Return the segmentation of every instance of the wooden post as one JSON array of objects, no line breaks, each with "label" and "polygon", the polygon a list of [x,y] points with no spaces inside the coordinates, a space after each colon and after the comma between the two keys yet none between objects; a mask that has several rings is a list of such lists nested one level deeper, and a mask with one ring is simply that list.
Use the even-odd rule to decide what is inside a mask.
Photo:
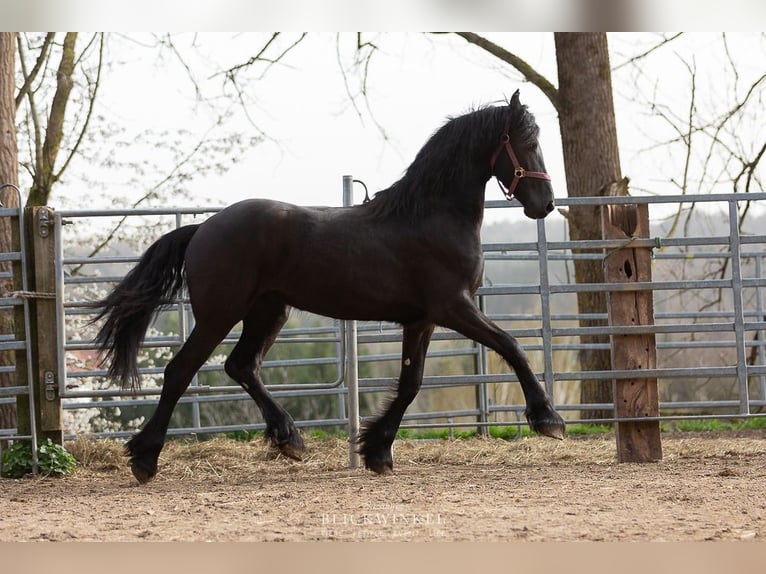
[{"label": "wooden post", "polygon": [[[659,399],[657,378],[627,378],[613,381],[618,462],[649,462],[662,460],[662,452],[659,420],[619,422],[620,418],[658,417],[659,413]],[[608,252],[605,258],[604,269],[606,282],[613,283],[646,282],[652,280],[652,258],[651,247],[632,247],[629,242],[633,238],[649,238],[649,225],[648,208],[647,204],[606,205],[602,209],[602,227],[604,239],[617,239],[625,241],[625,246]],[[611,336],[612,366],[614,370],[656,369],[656,342],[654,333],[644,334],[616,334]],[[608,293],[607,302],[610,326],[654,325],[653,295],[652,291],[614,291]],[[610,195],[627,195],[627,180],[611,186],[615,191]]]},{"label": "wooden post", "polygon": [[55,444],[63,444],[62,410],[58,384],[57,337],[56,325],[57,321],[55,296],[56,284],[55,261],[55,228],[52,208],[36,206],[26,209],[28,245],[32,252],[31,279],[30,284],[34,292],[31,319],[32,326],[30,336],[33,352],[35,388],[38,413],[39,439],[50,438]]}]

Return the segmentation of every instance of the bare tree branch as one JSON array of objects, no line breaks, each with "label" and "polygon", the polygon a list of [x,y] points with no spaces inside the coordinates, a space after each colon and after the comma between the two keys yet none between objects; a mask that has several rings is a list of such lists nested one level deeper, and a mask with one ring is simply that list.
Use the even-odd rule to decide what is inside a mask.
[{"label": "bare tree branch", "polygon": [[612,71],[615,71],[623,67],[634,64],[644,58],[673,41],[677,39],[683,35],[683,33],[678,33],[663,39],[662,41],[641,53],[619,64],[612,67]]},{"label": "bare tree branch", "polygon": [[36,170],[35,166],[40,164],[42,160],[42,143],[41,128],[36,106],[35,95],[35,91],[31,89],[32,82],[26,80],[32,76],[27,70],[26,64],[25,51],[23,43],[19,39],[18,44],[19,57],[21,72],[26,84],[30,86],[25,92],[29,106],[29,111],[26,117],[26,123],[31,121],[32,127],[31,132],[34,136],[29,139],[29,145],[33,147],[30,154],[33,159],[31,165],[24,162],[20,162],[30,174],[33,178]]},{"label": "bare tree branch", "polygon": [[[357,33],[357,41],[355,50],[356,58],[352,69],[362,67],[361,82],[360,92],[364,100],[368,115],[381,135],[384,141],[389,141],[389,137],[384,127],[377,119],[369,100],[367,87],[368,83],[370,65],[374,55],[379,49],[377,45],[369,41],[362,41],[362,33]],[[353,94],[351,88],[348,75],[343,65],[341,56],[340,43],[340,33],[336,37],[336,57],[343,80],[345,89],[347,96],[360,120],[364,117],[357,104],[357,95]],[[363,50],[367,49],[366,54],[362,55]]]},{"label": "bare tree branch", "polygon": [[[131,204],[131,208],[135,209],[147,201],[156,197],[158,193],[165,185],[176,177],[184,166],[188,165],[196,155],[202,151],[210,133],[215,127],[211,127],[197,142],[195,146],[160,180],[151,187],[139,198]],[[123,216],[115,225],[101,242],[91,250],[87,257],[93,257],[99,253],[110,244],[118,232],[127,221],[128,216]],[[75,275],[79,273],[84,264],[79,264],[71,269],[71,275]]]},{"label": "bare tree branch", "polygon": [[36,167],[34,181],[27,200],[28,205],[45,205],[52,186],[56,182],[55,165],[64,134],[64,124],[66,116],[66,110],[73,84],[73,78],[75,55],[75,45],[78,34],[74,32],[67,32],[64,39],[61,58],[57,72],[56,89],[51,103],[42,151],[39,157],[39,162]]},{"label": "bare tree branch", "polygon": [[268,65],[260,77],[261,79],[270,67],[278,63],[291,51],[295,48],[306,38],[308,34],[304,32],[294,41],[274,57],[266,57],[266,53],[282,33],[276,31],[267,42],[263,46],[258,53],[250,58],[245,62],[234,66],[213,76],[225,75],[229,81],[234,82],[238,72],[244,68],[248,68],[258,62],[266,62]]},{"label": "bare tree branch", "polygon": [[[694,132],[694,113],[696,97],[696,66],[684,62],[690,74],[691,80],[691,87],[689,104],[688,108],[687,121],[685,133],[681,135],[686,146],[685,151],[684,169],[683,170],[681,183],[672,182],[679,186],[682,195],[686,195],[688,188],[689,172],[692,153],[692,139]],[[681,218],[684,209],[682,204],[679,204],[672,224],[667,233],[668,237],[673,237]],[[695,203],[692,205],[687,214],[687,226],[694,209]]]},{"label": "bare tree branch", "polygon": [[455,32],[455,34],[463,38],[467,41],[483,49],[498,58],[516,68],[524,77],[528,81],[534,85],[544,93],[558,112],[560,105],[559,92],[553,84],[521,58],[481,36],[472,32]]},{"label": "bare tree branch", "polygon": [[101,74],[103,65],[104,47],[104,33],[100,33],[95,35],[78,60],[82,58],[88,50],[95,38],[100,36],[98,60],[95,79],[91,80],[87,73],[85,73],[89,88],[88,105],[85,119],[80,128],[78,137],[58,172],[54,176],[54,180],[59,180],[77,153],[80,146],[88,130],[89,124],[94,110],[97,93],[101,83]]},{"label": "bare tree branch", "polygon": [[[23,74],[24,82],[15,98],[15,104],[17,111],[20,106],[24,98],[30,90],[37,76],[45,63],[47,59],[49,50],[55,37],[55,33],[51,32],[46,35],[35,64],[30,72]],[[17,37],[17,41],[19,48],[19,54],[22,55],[22,42],[20,33]]]}]

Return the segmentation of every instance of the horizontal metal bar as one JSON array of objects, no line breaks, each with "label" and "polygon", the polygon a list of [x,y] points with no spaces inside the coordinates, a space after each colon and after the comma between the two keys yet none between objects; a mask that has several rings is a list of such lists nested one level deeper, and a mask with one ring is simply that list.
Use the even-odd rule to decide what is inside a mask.
[{"label": "horizontal metal bar", "polygon": [[29,386],[10,386],[8,387],[0,387],[0,397],[4,397],[22,395],[29,395]]},{"label": "horizontal metal bar", "polygon": [[22,350],[26,349],[26,341],[2,341],[0,344],[0,351],[7,351]]},{"label": "horizontal metal bar", "polygon": [[[732,332],[734,328],[733,323],[727,322],[720,323],[668,324],[586,327],[553,328],[554,337],[571,336],[618,335],[657,334],[672,334],[696,332],[701,333],[724,332]],[[752,331],[764,328],[764,323],[759,322],[745,324],[745,331]]]},{"label": "horizontal metal bar", "polygon": [[0,262],[6,262],[21,261],[21,252],[2,252],[0,255]]},{"label": "horizontal metal bar", "polygon": [[[761,201],[766,200],[766,193],[738,193],[736,194],[713,194],[673,195],[647,195],[613,196],[565,197],[556,197],[556,203],[558,207],[579,206],[614,205],[646,204],[650,205],[657,204],[674,204],[752,201]],[[514,199],[510,202],[503,200],[493,200],[485,202],[485,208],[489,209],[514,207],[521,208],[521,203]]]},{"label": "horizontal metal bar", "polygon": [[84,210],[57,210],[55,214],[61,218],[77,219],[77,218],[110,217],[137,216],[159,216],[190,215],[197,215],[213,213],[223,210],[226,206],[210,206],[204,207],[172,207],[140,208]]},{"label": "horizontal metal bar", "polygon": [[[266,426],[265,423],[256,423],[254,424],[230,425],[221,425],[204,427],[174,428],[168,429],[167,434],[170,436],[181,436],[207,434],[221,434],[230,432],[249,431],[257,431],[264,430]],[[331,426],[344,426],[348,424],[348,419],[319,419],[321,420],[301,421],[294,421],[297,428],[317,428]],[[135,434],[134,431],[106,431],[104,432],[89,433],[89,437],[96,439],[101,439],[105,438],[114,439],[125,439],[130,438]],[[64,435],[65,440],[72,440],[78,436],[72,433],[68,433]]]},{"label": "horizontal metal bar", "polygon": [[[669,415],[654,417],[628,418],[574,419],[567,420],[567,424],[600,424],[620,422],[644,422],[657,421],[661,422],[678,421],[714,420],[719,419],[741,420],[745,418],[759,418],[766,417],[766,413],[751,414],[746,416],[734,414],[722,414],[713,415]],[[399,428],[408,430],[415,429],[421,430],[425,429],[495,427],[507,427],[528,426],[528,422],[522,419],[515,421],[482,421],[460,422],[430,423],[419,423],[415,425],[402,424]]]}]

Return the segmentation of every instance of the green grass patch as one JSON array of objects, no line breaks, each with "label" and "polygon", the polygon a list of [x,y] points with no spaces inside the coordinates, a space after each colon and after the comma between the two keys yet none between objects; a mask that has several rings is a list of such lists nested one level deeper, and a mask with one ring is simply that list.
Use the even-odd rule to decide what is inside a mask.
[{"label": "green grass patch", "polygon": [[[742,430],[766,429],[766,417],[744,419],[694,419],[675,421],[664,421],[660,423],[661,432],[722,432]],[[475,428],[463,430],[443,428],[444,429],[398,429],[396,439],[425,440],[471,439],[480,435]],[[510,424],[490,426],[488,430],[489,437],[507,440],[537,436],[527,425]],[[566,436],[589,436],[608,435],[614,432],[613,427],[601,424],[580,423],[567,425]],[[305,437],[318,439],[333,438],[348,439],[348,431],[342,428],[309,428],[301,430]],[[262,439],[264,435],[263,431],[244,430],[225,433],[225,436],[233,440],[247,442],[257,439]]]},{"label": "green grass patch", "polygon": [[675,421],[662,426],[667,426],[668,430],[684,432],[721,432],[747,430],[759,430],[766,429],[766,417],[756,417],[758,418],[740,419],[715,419],[683,420]]}]

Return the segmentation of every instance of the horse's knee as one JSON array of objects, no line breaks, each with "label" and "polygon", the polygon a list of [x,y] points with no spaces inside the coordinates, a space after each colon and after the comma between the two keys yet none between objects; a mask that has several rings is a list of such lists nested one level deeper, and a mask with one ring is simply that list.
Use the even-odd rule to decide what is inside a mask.
[{"label": "horse's knee", "polygon": [[251,362],[244,364],[232,353],[227,359],[224,364],[224,370],[228,376],[242,386],[246,386],[248,382],[253,376],[256,365]]},{"label": "horse's knee", "polygon": [[233,361],[231,356],[226,359],[224,366],[224,370],[227,375],[232,379],[240,384],[241,378],[239,375],[241,371],[235,362]]},{"label": "horse's knee", "polygon": [[400,383],[397,390],[397,399],[401,400],[406,406],[412,403],[416,397],[420,389],[420,384],[404,384]]}]

